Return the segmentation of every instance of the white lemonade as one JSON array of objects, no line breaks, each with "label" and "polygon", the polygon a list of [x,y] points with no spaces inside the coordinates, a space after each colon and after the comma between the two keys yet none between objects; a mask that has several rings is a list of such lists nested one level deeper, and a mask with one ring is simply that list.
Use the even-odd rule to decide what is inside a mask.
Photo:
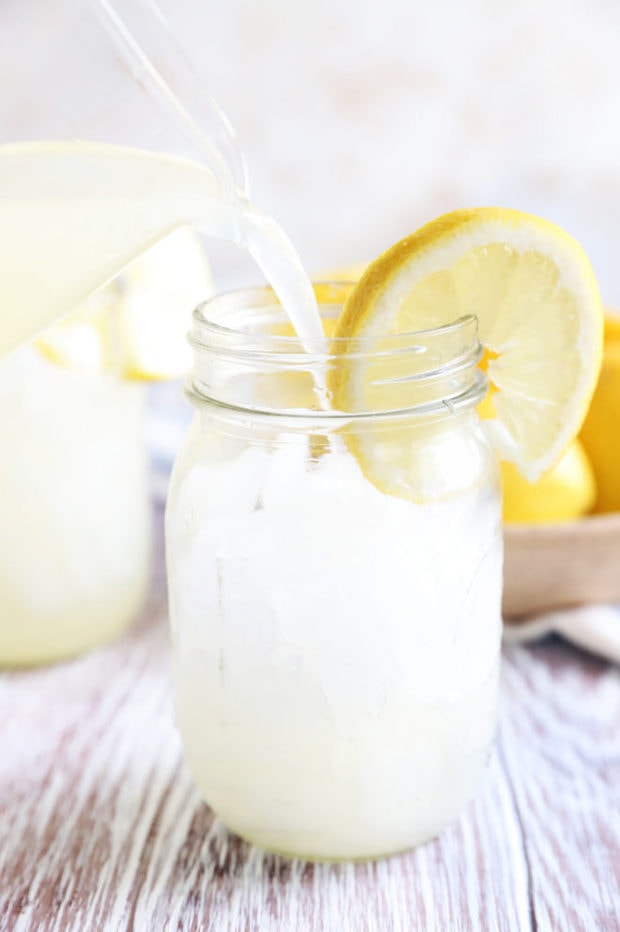
[{"label": "white lemonade", "polygon": [[0,666],[27,666],[71,657],[117,636],[135,616],[148,590],[151,560],[150,510],[145,439],[145,393],[142,384],[121,380],[113,372],[77,371],[48,362],[35,348],[29,348],[0,363],[0,417],[3,450],[0,465]]},{"label": "white lemonade", "polygon": [[[175,465],[167,506],[166,537],[177,715],[188,763],[205,798],[230,827],[249,840],[289,856],[323,859],[365,858],[392,853],[426,841],[454,819],[476,790],[487,765],[496,726],[502,549],[497,466],[473,409],[485,390],[477,374],[478,345],[474,328],[463,323],[463,334],[445,334],[444,365],[430,347],[402,344],[375,354],[359,345],[348,358],[390,359],[402,379],[414,376],[406,410],[392,415],[388,406],[358,416],[338,409],[335,395],[328,411],[316,404],[310,379],[313,363],[337,373],[340,355],[332,347],[310,360],[299,341],[277,336],[277,303],[268,293],[250,292],[216,298],[195,313],[192,341],[196,355],[191,395],[196,418]],[[394,493],[367,477],[359,450],[378,452]],[[219,326],[228,320],[226,339],[218,342]],[[411,461],[401,466],[403,451],[411,451]],[[453,410],[444,406],[444,393],[452,399]]]},{"label": "white lemonade", "polygon": [[[502,541],[499,478],[491,437],[532,480],[549,468],[580,427],[600,367],[603,314],[595,278],[581,247],[553,224],[517,211],[483,208],[447,214],[400,241],[376,259],[342,298],[337,284],[317,286],[329,339],[311,354],[280,323],[274,293],[255,290],[215,298],[194,312],[192,340],[196,360],[189,394],[197,414],[174,471],[167,511],[167,552],[178,718],[188,761],[207,802],[243,837],[286,855],[329,860],[383,856],[428,840],[456,817],[481,782],[495,730],[501,623]],[[487,389],[480,339],[489,351],[487,370],[497,389],[490,400],[492,419],[482,423],[477,412]],[[328,407],[317,404],[313,390],[315,370],[323,373]]]},{"label": "white lemonade", "polygon": [[439,504],[418,504],[382,494],[363,477],[356,463],[339,442],[312,467],[303,444],[240,444],[237,453],[217,459],[204,450],[209,441],[197,425],[179,462],[168,507],[167,540],[175,665],[176,710],[188,763],[205,798],[232,829],[251,841],[284,854],[324,859],[359,858],[390,854],[431,838],[456,817],[474,793],[486,769],[496,729],[500,639],[501,533],[494,489],[475,488]]},{"label": "white lemonade", "polygon": [[212,291],[209,267],[199,243],[189,231],[178,230],[132,264],[122,277],[99,291],[29,345],[0,360],[0,418],[3,440],[0,481],[3,520],[0,530],[0,667],[40,664],[69,658],[116,637],[137,615],[148,589],[151,563],[150,502],[146,439],[146,402],[145,379],[163,373],[174,375],[186,368],[188,347],[178,331],[178,308],[189,314],[193,306]]}]

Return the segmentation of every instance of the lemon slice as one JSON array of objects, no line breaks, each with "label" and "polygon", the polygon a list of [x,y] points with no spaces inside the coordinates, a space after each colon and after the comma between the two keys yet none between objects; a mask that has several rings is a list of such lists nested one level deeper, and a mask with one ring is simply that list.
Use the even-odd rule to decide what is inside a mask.
[{"label": "lemon slice", "polygon": [[213,285],[208,262],[197,235],[182,228],[169,235],[129,265],[118,279],[100,289],[38,338],[35,345],[46,358],[58,365],[77,370],[112,371],[127,379],[157,380],[178,378],[189,370],[191,363],[191,351],[186,338],[191,313],[195,306],[213,293]]},{"label": "lemon slice", "polygon": [[[556,225],[537,217],[511,209],[483,208],[455,212],[442,216],[395,245],[368,266],[346,302],[334,333],[340,337],[381,337],[442,326],[472,313],[477,319],[480,338],[487,350],[487,373],[494,389],[492,405],[496,421],[492,432],[501,457],[515,462],[521,472],[532,482],[553,466],[579,430],[595,386],[601,362],[603,314],[595,276],[586,255],[576,241]],[[331,381],[335,407],[349,411],[362,410],[355,402],[369,380],[363,356],[350,361]],[[356,446],[356,455],[368,458],[362,466],[378,485],[383,485],[380,461],[372,463],[372,447]],[[347,340],[341,341],[341,351],[347,353]]]},{"label": "lemon slice", "polygon": [[114,283],[99,290],[77,308],[66,315],[52,327],[45,331],[35,342],[35,346],[47,360],[59,366],[76,370],[100,372],[115,369],[112,361],[115,356],[115,322],[121,293]]},{"label": "lemon slice", "polygon": [[189,230],[179,229],[158,243],[125,270],[122,280],[124,291],[119,314],[119,336],[124,358],[124,372],[126,377],[148,380],[174,379],[186,374],[191,365],[191,351],[186,338],[194,308],[213,294],[213,286],[209,265],[198,237]]}]

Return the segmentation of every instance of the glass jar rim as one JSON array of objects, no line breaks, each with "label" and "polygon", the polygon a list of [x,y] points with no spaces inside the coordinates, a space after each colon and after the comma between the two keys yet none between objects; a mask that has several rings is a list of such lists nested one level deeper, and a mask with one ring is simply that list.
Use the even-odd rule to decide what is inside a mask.
[{"label": "glass jar rim", "polygon": [[[391,415],[415,411],[422,414],[451,411],[476,404],[486,393],[486,377],[478,367],[482,354],[475,316],[471,314],[437,327],[397,334],[374,334],[361,337],[334,337],[326,333],[322,339],[303,340],[296,334],[273,289],[268,286],[235,290],[217,295],[199,305],[193,313],[193,328],[189,338],[195,354],[195,369],[188,391],[191,401],[206,401],[264,414],[308,415],[323,418]],[[266,385],[271,377],[310,375],[317,384],[327,385],[329,373],[357,364],[375,367],[372,372],[380,374],[373,383],[374,398],[352,403],[351,407],[334,409],[332,404],[306,404],[292,408],[284,396],[280,401],[271,391],[269,404],[251,392],[248,376]],[[315,282],[314,287],[322,318],[336,319],[354,282]]]},{"label": "glass jar rim", "polygon": [[[246,329],[225,324],[206,314],[207,310],[225,315],[230,312],[264,309],[281,309],[281,304],[270,285],[229,290],[213,296],[200,303],[192,313],[193,326],[189,338],[191,345],[196,348],[214,349],[214,341],[219,344],[223,339],[229,347],[235,342],[240,353],[244,348],[244,340],[248,340],[246,350],[250,352],[284,353],[300,344],[300,336],[294,333],[282,334],[253,332],[249,334]],[[375,354],[378,341],[388,341],[390,350],[397,351],[402,348],[410,348],[417,341],[428,338],[445,336],[467,328],[475,329],[477,339],[477,318],[472,314],[465,314],[453,321],[442,325],[394,334],[338,337],[330,335],[321,340],[304,339],[304,343],[309,345],[316,344],[316,355],[333,355],[326,350],[326,343],[334,347],[346,345],[348,354]],[[313,283],[314,290],[321,289],[321,294],[329,298],[317,301],[321,307],[341,308],[354,283],[350,281],[322,281]],[[309,356],[315,356],[314,352],[305,352]]]}]

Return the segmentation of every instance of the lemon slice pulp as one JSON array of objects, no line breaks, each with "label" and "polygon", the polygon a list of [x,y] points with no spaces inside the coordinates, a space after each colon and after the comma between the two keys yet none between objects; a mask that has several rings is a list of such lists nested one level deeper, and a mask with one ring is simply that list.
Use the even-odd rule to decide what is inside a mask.
[{"label": "lemon slice pulp", "polygon": [[[511,209],[481,208],[447,213],[396,244],[368,265],[346,302],[334,333],[340,337],[374,337],[379,341],[388,334],[407,333],[445,325],[470,314],[477,318],[479,335],[488,355],[487,373],[494,390],[491,404],[500,429],[496,433],[502,457],[514,461],[521,473],[533,481],[554,465],[580,428],[598,377],[602,352],[603,313],[594,272],[581,246],[560,228],[544,219]],[[330,383],[336,408],[355,412],[357,395],[367,379],[364,358],[349,363]],[[364,472],[381,486],[380,463],[364,462]],[[372,457],[372,449],[357,447],[356,456]]]}]

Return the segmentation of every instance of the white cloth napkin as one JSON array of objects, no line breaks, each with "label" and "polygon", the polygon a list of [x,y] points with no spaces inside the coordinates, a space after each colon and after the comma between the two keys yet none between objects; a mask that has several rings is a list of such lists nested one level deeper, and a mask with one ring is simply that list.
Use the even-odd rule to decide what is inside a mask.
[{"label": "white cloth napkin", "polygon": [[587,605],[574,608],[555,611],[518,620],[508,620],[504,626],[504,640],[508,643],[522,643],[536,640],[553,633],[558,634],[580,647],[620,665],[620,607],[605,605]]}]

